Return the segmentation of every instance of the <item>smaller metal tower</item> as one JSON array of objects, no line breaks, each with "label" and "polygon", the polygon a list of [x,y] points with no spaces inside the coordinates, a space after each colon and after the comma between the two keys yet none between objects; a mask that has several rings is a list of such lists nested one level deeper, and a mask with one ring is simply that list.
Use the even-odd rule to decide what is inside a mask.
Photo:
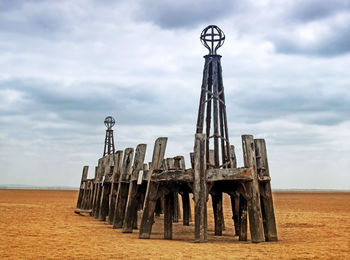
[{"label": "smaller metal tower", "polygon": [[104,151],[103,156],[110,154],[114,154],[115,153],[115,149],[113,133],[112,127],[115,125],[115,119],[111,116],[107,116],[104,121],[105,126],[107,127],[105,140]]}]

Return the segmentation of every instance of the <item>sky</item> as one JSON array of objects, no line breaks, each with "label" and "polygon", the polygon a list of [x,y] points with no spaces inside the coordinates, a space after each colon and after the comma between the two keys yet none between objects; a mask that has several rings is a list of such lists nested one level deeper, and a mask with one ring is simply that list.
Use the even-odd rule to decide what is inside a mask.
[{"label": "sky", "polygon": [[227,39],[218,52],[222,57],[222,63],[230,142],[235,145],[239,166],[243,166],[241,134],[250,134],[266,140],[273,189],[350,189],[350,1],[342,0],[245,0],[188,1],[152,0],[145,1],[137,0],[73,0],[52,1],[48,0],[0,0],[0,184],[18,184],[40,186],[79,186],[83,165],[90,165],[89,177],[94,176],[94,167],[103,153],[105,133],[104,118],[110,115],[116,119],[114,130],[116,149],[121,150],[142,143],[148,144],[146,160],[150,161],[155,139],[161,136],[168,136],[166,158],[184,154],[189,168],[189,154],[193,149],[196,121],[204,61],[207,51],[199,40],[200,33],[208,24],[215,24],[224,31]]}]

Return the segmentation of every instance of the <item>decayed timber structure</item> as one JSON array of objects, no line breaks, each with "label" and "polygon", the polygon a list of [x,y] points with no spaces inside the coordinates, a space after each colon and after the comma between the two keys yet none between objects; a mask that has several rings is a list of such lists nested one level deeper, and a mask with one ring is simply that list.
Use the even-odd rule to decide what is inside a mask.
[{"label": "decayed timber structure", "polygon": [[[155,142],[151,162],[145,164],[146,144],[139,144],[136,149],[130,148],[114,152],[113,126],[115,121],[110,116],[106,118],[105,123],[107,127],[104,152],[103,157],[98,160],[98,165],[95,169],[95,176],[92,180],[87,178],[88,166],[84,166],[78,198],[76,213],[81,214],[85,212],[102,221],[107,221],[115,228],[120,228],[125,233],[130,233],[139,227],[139,238],[148,239],[151,235],[155,215],[164,214],[164,239],[172,239],[172,222],[178,222],[182,211],[183,225],[188,225],[194,220],[194,242],[207,242],[207,203],[210,194],[214,213],[215,235],[221,236],[225,227],[222,200],[224,192],[230,195],[235,232],[240,241],[246,241],[248,237],[247,223],[249,218],[250,240],[255,243],[266,241],[277,241],[277,235],[265,139],[254,139],[252,135],[242,135],[242,142],[244,163],[243,167],[237,167],[237,163],[234,146],[229,141],[225,99],[222,74],[221,56],[217,54],[217,49],[221,47],[225,39],[224,33],[217,26],[211,25],[203,30],[200,38],[204,46],[209,50],[209,54],[204,57],[205,61],[194,145],[194,150],[190,154],[191,167],[185,168],[185,160],[183,156],[178,156],[171,158],[164,158],[167,142],[167,137],[160,137]],[[190,203],[190,194],[193,194],[194,204],[193,218]],[[182,200],[182,210],[179,209],[179,196]],[[138,212],[141,212],[141,221],[138,225]]]}]

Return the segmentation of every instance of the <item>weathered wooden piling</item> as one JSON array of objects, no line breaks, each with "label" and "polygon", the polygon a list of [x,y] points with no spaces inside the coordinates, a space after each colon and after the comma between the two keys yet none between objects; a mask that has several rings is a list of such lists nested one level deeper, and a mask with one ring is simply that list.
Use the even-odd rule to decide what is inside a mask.
[{"label": "weathered wooden piling", "polygon": [[244,155],[244,164],[246,168],[251,168],[251,175],[252,181],[245,184],[251,196],[248,201],[248,210],[249,224],[252,242],[257,243],[265,241],[262,215],[261,210],[260,196],[259,187],[259,182],[257,172],[255,149],[254,140],[252,135],[242,135],[242,143]]},{"label": "weathered wooden piling", "polygon": [[123,161],[121,172],[119,179],[119,183],[116,196],[116,200],[114,212],[113,227],[114,228],[122,228],[124,215],[124,212],[127,199],[128,190],[128,186],[126,182],[131,174],[132,169],[132,165],[134,153],[134,149],[132,148],[126,148],[124,152],[124,156]]},{"label": "weathered wooden piling", "polygon": [[114,215],[115,209],[116,197],[119,181],[120,173],[122,165],[123,150],[118,150],[114,156],[114,165],[113,172],[111,180],[111,185],[109,201],[109,208],[108,213],[109,211],[108,218],[108,224],[113,224]]},{"label": "weathered wooden piling", "polygon": [[265,237],[266,241],[277,241],[277,232],[275,218],[273,203],[271,187],[270,181],[270,177],[268,164],[266,146],[264,139],[254,139],[257,164],[258,176],[260,180],[259,185],[262,213]]},{"label": "weathered wooden piling", "polygon": [[[127,178],[125,185],[127,189],[125,191],[127,196],[127,200],[125,204],[124,209],[120,214],[124,214],[123,222],[122,225],[123,229],[123,233],[130,233],[135,226],[137,227],[137,200],[129,201],[131,197],[131,193],[132,193],[134,189],[132,179],[133,177],[136,178],[138,177],[139,173],[143,168],[147,145],[145,144],[139,144],[136,148],[135,156],[131,174]],[[128,203],[132,204],[129,207]]]},{"label": "weathered wooden piling", "polygon": [[206,139],[205,134],[195,134],[194,157],[194,181],[193,188],[195,207],[195,234],[194,236],[195,242],[203,242],[207,241],[207,193],[206,170],[207,165],[206,160]]},{"label": "weathered wooden piling", "polygon": [[87,178],[88,172],[88,166],[84,166],[83,169],[80,185],[79,193],[78,195],[77,206],[75,207],[80,208],[81,208],[82,204],[83,197],[86,184],[85,182]]},{"label": "weathered wooden piling", "polygon": [[152,162],[150,166],[148,177],[148,181],[147,188],[145,196],[143,210],[140,227],[139,234],[139,238],[146,239],[150,238],[154,217],[154,212],[158,193],[158,189],[159,183],[151,181],[151,177],[154,171],[159,170],[164,157],[167,141],[167,137],[161,137],[156,140],[153,151]]}]

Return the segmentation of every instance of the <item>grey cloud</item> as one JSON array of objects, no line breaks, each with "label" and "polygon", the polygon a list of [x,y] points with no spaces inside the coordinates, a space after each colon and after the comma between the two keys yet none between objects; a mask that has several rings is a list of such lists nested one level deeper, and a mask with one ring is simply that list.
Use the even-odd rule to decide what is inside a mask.
[{"label": "grey cloud", "polygon": [[322,19],[326,18],[339,12],[347,11],[350,7],[350,0],[334,0],[330,1],[318,0],[300,0],[298,1],[294,1],[292,7],[289,12],[289,16],[294,19],[304,22]]},{"label": "grey cloud", "polygon": [[243,5],[237,1],[218,0],[214,2],[209,0],[193,1],[187,1],[183,0],[177,1],[168,0],[162,1],[150,0],[152,1],[139,1],[139,9],[136,15],[138,19],[152,22],[162,28],[167,29],[192,27],[204,22],[211,23],[219,19],[230,15]]},{"label": "grey cloud", "polygon": [[273,41],[277,52],[291,54],[296,54],[316,56],[333,56],[342,55],[350,52],[350,27],[346,20],[343,25],[336,25],[330,26],[329,33],[322,35],[323,34],[316,35],[317,40],[310,42],[308,42],[304,39],[300,37],[287,35],[279,36],[275,37]]},{"label": "grey cloud", "polygon": [[256,123],[277,119],[290,118],[297,122],[307,125],[331,126],[339,124],[350,120],[350,116],[348,111],[350,111],[350,100],[345,94],[339,93],[333,96],[327,95],[323,95],[314,87],[309,87],[309,90],[301,90],[297,87],[286,86],[277,92],[269,91],[259,92],[259,90],[254,88],[249,91],[237,91],[233,97],[228,97],[229,106],[234,106],[233,112],[235,117],[238,117],[241,122]]}]

